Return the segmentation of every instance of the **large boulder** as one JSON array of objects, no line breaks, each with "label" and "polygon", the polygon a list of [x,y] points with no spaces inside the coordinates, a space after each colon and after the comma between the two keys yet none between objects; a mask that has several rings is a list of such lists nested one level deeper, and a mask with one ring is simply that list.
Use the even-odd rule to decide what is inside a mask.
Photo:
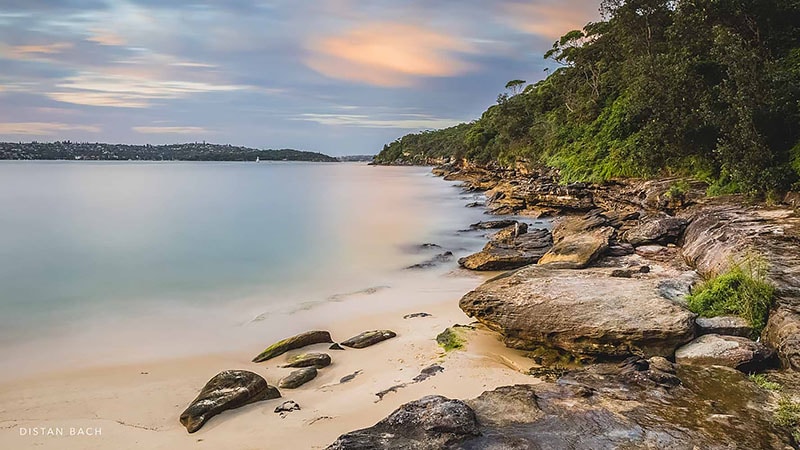
[{"label": "large boulder", "polygon": [[659,244],[663,245],[676,243],[680,238],[688,223],[686,219],[666,216],[647,220],[637,226],[626,231],[622,236],[623,240],[635,246],[651,244]]},{"label": "large boulder", "polygon": [[712,334],[733,336],[750,337],[754,331],[747,320],[738,316],[719,316],[711,318],[699,317],[696,320],[698,335]]},{"label": "large boulder", "polygon": [[606,252],[609,248],[610,240],[615,235],[615,229],[607,224],[609,220],[597,212],[580,217],[572,217],[564,219],[557,223],[553,230],[553,247],[539,259],[539,265],[550,265],[558,268],[581,269],[586,267]]},{"label": "large boulder", "polygon": [[694,314],[660,295],[658,287],[661,280],[655,277],[610,278],[611,268],[576,271],[533,265],[491,280],[464,296],[460,302],[461,309],[491,329],[502,334],[506,345],[514,348],[532,350],[541,346],[557,348],[578,355],[615,358],[636,354],[643,356],[671,356],[677,347],[692,340],[694,336]]},{"label": "large boulder", "polygon": [[787,307],[780,306],[771,313],[767,326],[763,333],[763,339],[765,343],[776,350],[784,366],[800,372],[800,314]]},{"label": "large boulder", "polygon": [[537,229],[521,233],[514,233],[513,226],[502,230],[492,237],[481,252],[459,259],[458,263],[463,267],[471,270],[486,271],[509,270],[536,263],[552,247],[552,237],[549,231],[544,229]]},{"label": "large boulder", "polygon": [[328,331],[310,331],[284,339],[270,346],[252,360],[255,363],[262,362],[281,355],[291,350],[298,349],[310,345],[325,343],[332,343],[333,341]]},{"label": "large boulder", "polygon": [[[736,448],[783,449],[790,448],[791,438],[786,431],[775,426],[768,406],[769,394],[759,388],[738,371],[720,367],[710,368],[678,367],[675,376],[670,363],[655,358],[650,361],[640,360],[621,365],[602,365],[565,375],[556,383],[507,386],[483,393],[477,398],[463,402],[439,397],[427,397],[403,406],[373,427],[343,435],[329,449],[343,450],[368,449],[455,449],[472,450],[495,449],[521,450],[526,449],[551,449],[604,450],[642,448],[675,450],[697,448],[717,450]],[[668,383],[661,383],[659,373],[668,375]]]},{"label": "large boulder", "polygon": [[341,436],[326,449],[331,450],[378,450],[382,449],[435,450],[454,447],[462,441],[479,435],[479,426],[474,411],[462,401],[449,399],[441,396],[429,396],[403,405],[386,418],[369,428],[351,432]]},{"label": "large boulder", "polygon": [[676,350],[675,355],[676,361],[680,364],[707,365],[716,365],[728,367],[744,371],[754,371],[764,366],[773,355],[772,351],[762,344],[744,337],[707,334],[698,338],[686,345]]},{"label": "large boulder", "polygon": [[241,407],[256,402],[281,397],[278,389],[270,385],[260,376],[252,372],[237,370],[228,370],[220,373],[207,382],[199,394],[180,416],[180,423],[185,426],[189,433],[193,433],[200,429],[210,418],[224,411]]}]

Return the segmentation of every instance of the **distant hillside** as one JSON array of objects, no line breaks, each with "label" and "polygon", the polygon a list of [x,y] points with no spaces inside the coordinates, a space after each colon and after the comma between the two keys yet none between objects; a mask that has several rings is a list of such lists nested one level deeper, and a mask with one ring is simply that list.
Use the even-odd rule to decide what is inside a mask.
[{"label": "distant hillside", "polygon": [[83,143],[67,141],[48,143],[37,142],[23,143],[0,142],[0,160],[141,160],[158,161],[162,160],[173,161],[254,161],[258,158],[263,161],[297,161],[320,162],[338,162],[336,158],[320,153],[288,149],[272,150],[264,150],[228,145],[204,143],[191,143],[164,145],[137,145],[94,143]]},{"label": "distant hillside", "polygon": [[345,156],[341,156],[336,159],[342,162],[371,162],[375,159],[375,155],[347,155]]}]

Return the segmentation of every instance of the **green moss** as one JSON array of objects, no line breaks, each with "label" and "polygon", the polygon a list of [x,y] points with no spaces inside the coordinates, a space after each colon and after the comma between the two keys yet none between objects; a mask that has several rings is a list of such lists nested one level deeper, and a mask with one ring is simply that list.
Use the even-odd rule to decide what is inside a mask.
[{"label": "green moss", "polygon": [[437,342],[444,350],[448,352],[454,350],[463,348],[466,342],[459,332],[453,328],[447,328],[435,338]]},{"label": "green moss", "polygon": [[748,378],[761,388],[765,390],[772,391],[778,391],[782,389],[782,387],[778,382],[769,381],[765,374],[751,374]]},{"label": "green moss", "polygon": [[760,334],[766,324],[770,308],[774,300],[774,289],[766,280],[766,265],[763,261],[752,257],[746,259],[743,264],[735,265],[732,269],[701,284],[688,298],[689,309],[703,317],[711,317],[734,314],[745,318],[753,329],[755,334]]}]

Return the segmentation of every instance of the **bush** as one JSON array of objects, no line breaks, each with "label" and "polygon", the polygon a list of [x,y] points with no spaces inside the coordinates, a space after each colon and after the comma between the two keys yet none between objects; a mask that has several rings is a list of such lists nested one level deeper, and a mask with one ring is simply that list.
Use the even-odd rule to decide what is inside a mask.
[{"label": "bush", "polygon": [[763,330],[766,324],[770,308],[773,302],[774,289],[766,280],[766,264],[762,261],[752,257],[746,259],[743,264],[735,265],[732,269],[701,284],[688,298],[689,309],[703,317],[711,317],[734,314],[746,319],[757,335]]}]

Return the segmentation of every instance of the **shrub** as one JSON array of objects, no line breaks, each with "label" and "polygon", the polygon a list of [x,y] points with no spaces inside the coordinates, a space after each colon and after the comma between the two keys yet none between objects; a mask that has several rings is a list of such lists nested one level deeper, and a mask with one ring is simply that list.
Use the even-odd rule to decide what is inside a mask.
[{"label": "shrub", "polygon": [[757,335],[763,330],[766,324],[770,308],[773,302],[774,289],[766,280],[766,263],[753,257],[748,257],[743,264],[735,265],[727,272],[717,276],[701,284],[688,298],[689,309],[703,317],[712,317],[733,314],[738,315],[746,319]]}]

